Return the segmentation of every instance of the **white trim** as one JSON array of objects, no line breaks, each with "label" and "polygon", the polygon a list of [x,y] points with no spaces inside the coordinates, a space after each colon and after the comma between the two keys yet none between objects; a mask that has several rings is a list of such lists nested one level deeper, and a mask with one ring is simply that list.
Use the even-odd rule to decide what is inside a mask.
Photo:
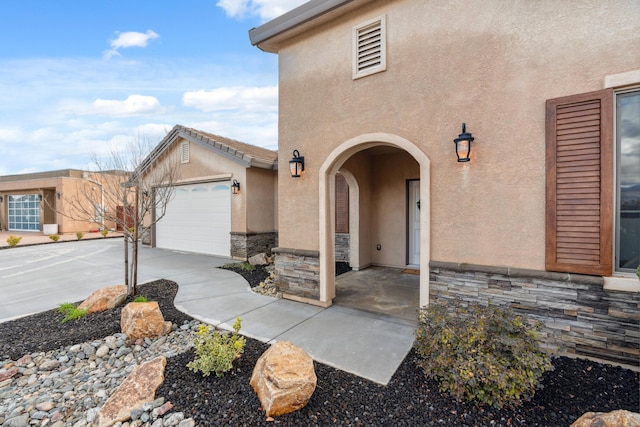
[{"label": "white trim", "polygon": [[603,89],[612,88],[617,88],[639,84],[640,84],[640,70],[634,70],[628,72],[605,76],[603,84]]},{"label": "white trim", "polygon": [[640,281],[638,277],[626,276],[622,276],[604,277],[604,285],[603,289],[610,291],[620,291],[640,293]]}]

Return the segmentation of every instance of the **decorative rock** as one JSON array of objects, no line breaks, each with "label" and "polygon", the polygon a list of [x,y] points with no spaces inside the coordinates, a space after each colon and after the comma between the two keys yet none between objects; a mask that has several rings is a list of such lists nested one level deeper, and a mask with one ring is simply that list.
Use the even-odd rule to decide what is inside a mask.
[{"label": "decorative rock", "polygon": [[120,421],[127,421],[130,417],[131,411],[142,406],[143,403],[154,399],[155,392],[164,380],[164,370],[166,363],[166,359],[161,356],[137,366],[115,392],[100,409],[96,418],[95,423],[98,427],[105,427],[110,426]]},{"label": "decorative rock", "polygon": [[8,369],[0,371],[0,382],[2,382],[14,376],[19,373],[19,368],[15,366],[13,366]]},{"label": "decorative rock", "polygon": [[258,360],[251,376],[250,384],[256,393],[267,416],[276,416],[292,412],[303,408],[308,402],[315,390],[317,379],[314,369],[312,358],[303,350],[286,341],[281,341],[271,346]]},{"label": "decorative rock", "polygon": [[50,371],[55,369],[59,367],[61,363],[56,360],[46,360],[39,365],[39,370],[44,371]]},{"label": "decorative rock", "polygon": [[122,304],[126,300],[127,294],[127,287],[124,285],[116,285],[109,287],[99,289],[92,294],[78,306],[78,308],[87,310],[87,313],[91,313],[103,311],[110,309]]},{"label": "decorative rock", "polygon": [[616,410],[608,413],[598,412],[588,412],[583,415],[570,426],[572,427],[640,427],[640,414],[624,410]]},{"label": "decorative rock", "polygon": [[158,303],[154,302],[133,302],[126,305],[123,309],[121,315],[121,331],[134,341],[140,338],[151,337],[158,337],[168,334],[171,330],[171,322],[165,321],[159,308]]},{"label": "decorative rock", "polygon": [[265,265],[269,264],[269,260],[266,254],[267,253],[262,253],[254,255],[248,259],[248,262],[252,265]]}]

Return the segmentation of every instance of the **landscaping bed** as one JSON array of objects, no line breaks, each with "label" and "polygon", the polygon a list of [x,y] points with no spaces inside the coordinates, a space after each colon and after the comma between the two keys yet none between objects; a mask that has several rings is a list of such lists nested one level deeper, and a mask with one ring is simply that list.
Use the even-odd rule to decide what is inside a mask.
[{"label": "landscaping bed", "polygon": [[[561,357],[554,359],[555,371],[545,373],[543,380],[544,389],[539,391],[532,400],[512,409],[500,409],[459,402],[438,391],[437,384],[427,380],[417,363],[418,357],[415,351],[410,352],[388,385],[382,386],[353,375],[316,362],[317,388],[309,404],[298,412],[277,417],[272,422],[268,422],[257,398],[249,384],[251,373],[259,356],[269,347],[265,344],[248,338],[245,351],[232,370],[220,379],[215,376],[204,377],[188,370],[186,364],[194,358],[194,352],[190,351],[168,359],[163,384],[156,394],[172,402],[176,411],[180,411],[201,425],[242,425],[323,426],[330,425],[355,426],[568,426],[587,411],[607,412],[618,409],[640,412],[638,374],[629,370],[584,360]],[[18,358],[24,354],[49,350],[100,338],[119,332],[121,307],[92,315],[62,324],[62,316],[56,309],[0,324],[0,360]],[[190,318],[176,309],[172,303],[178,288],[174,282],[161,280],[139,287],[138,293],[158,302],[165,318],[179,325]]]}]

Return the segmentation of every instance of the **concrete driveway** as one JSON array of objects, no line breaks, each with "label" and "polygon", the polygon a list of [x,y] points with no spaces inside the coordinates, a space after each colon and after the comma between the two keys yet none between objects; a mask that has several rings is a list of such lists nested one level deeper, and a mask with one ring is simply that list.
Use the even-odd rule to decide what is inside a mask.
[{"label": "concrete driveway", "polygon": [[[287,300],[273,298],[253,293],[248,284],[240,275],[217,267],[232,261],[225,258],[140,247],[138,283],[164,278],[177,282],[180,287],[174,303],[177,308],[199,320],[226,329],[231,329],[236,317],[241,316],[243,325],[241,334],[268,343],[287,340],[307,351],[315,360],[382,384],[387,384],[414,342],[415,325],[396,319],[342,306],[323,308]],[[60,303],[81,301],[99,288],[123,283],[123,239],[97,239],[91,240],[18,247],[0,250],[0,322],[57,307]]]}]

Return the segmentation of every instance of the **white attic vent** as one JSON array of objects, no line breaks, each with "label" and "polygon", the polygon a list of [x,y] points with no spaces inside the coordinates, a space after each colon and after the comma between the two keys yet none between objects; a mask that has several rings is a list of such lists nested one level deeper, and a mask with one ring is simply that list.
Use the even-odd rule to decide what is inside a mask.
[{"label": "white attic vent", "polygon": [[183,142],[180,147],[181,159],[181,163],[189,163],[190,150],[189,143],[190,142]]},{"label": "white attic vent", "polygon": [[353,78],[355,79],[386,70],[386,54],[385,17],[381,16],[354,27],[353,32],[353,46],[354,50],[353,73]]}]

